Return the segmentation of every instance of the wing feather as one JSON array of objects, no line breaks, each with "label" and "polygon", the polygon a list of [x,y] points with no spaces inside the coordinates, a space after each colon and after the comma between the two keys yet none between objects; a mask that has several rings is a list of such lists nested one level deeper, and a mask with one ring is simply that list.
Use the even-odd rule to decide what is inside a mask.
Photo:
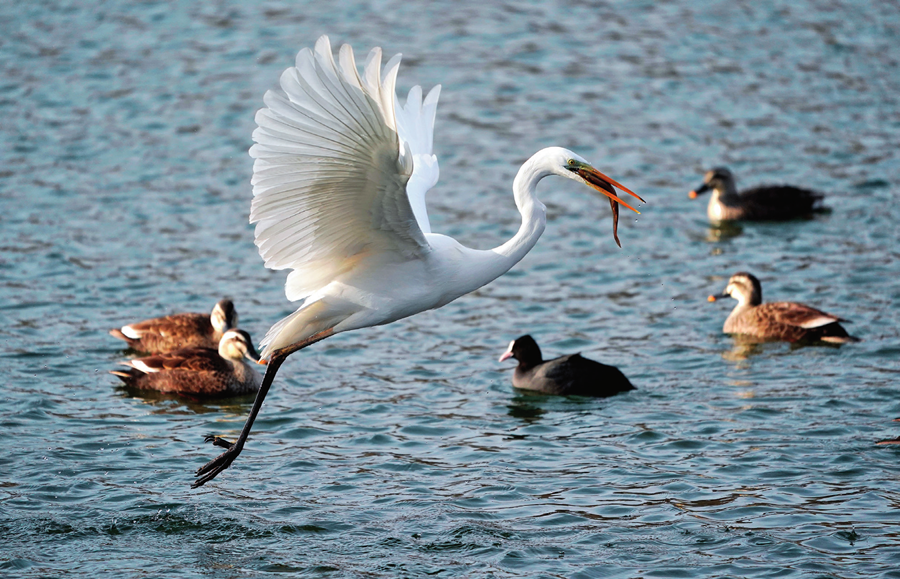
[{"label": "wing feather", "polygon": [[846,321],[838,317],[806,305],[793,302],[769,302],[761,305],[756,308],[760,315],[770,318],[781,324],[808,329],[813,329],[837,322]]},{"label": "wing feather", "polygon": [[417,85],[411,88],[408,94],[405,106],[398,106],[396,114],[397,129],[402,147],[408,147],[413,159],[414,169],[407,186],[407,193],[410,203],[420,227],[426,234],[431,232],[425,200],[427,192],[436,184],[439,178],[439,167],[436,156],[432,153],[433,143],[433,129],[437,103],[440,92],[440,84],[434,87],[423,101],[421,87]]},{"label": "wing feather", "polygon": [[388,62],[382,77],[380,49],[370,51],[362,77],[358,72],[350,46],[342,46],[336,63],[327,37],[321,37],[314,50],[300,50],[295,65],[280,76],[283,93],[269,91],[264,98],[266,107],[256,114],[255,145],[249,151],[254,160],[253,198],[250,221],[256,224],[255,241],[267,267],[274,269],[293,269],[285,289],[290,300],[302,299],[319,287],[355,267],[358,255],[374,253],[390,254],[400,260],[420,258],[430,250],[407,192],[407,183],[414,172],[414,158],[405,152],[397,133],[394,105],[395,84],[400,62],[399,54]]},{"label": "wing feather", "polygon": [[216,350],[208,348],[188,348],[170,352],[131,360],[122,364],[138,370],[146,374],[164,372],[180,369],[194,371],[227,372],[231,370],[228,362],[221,358]]}]

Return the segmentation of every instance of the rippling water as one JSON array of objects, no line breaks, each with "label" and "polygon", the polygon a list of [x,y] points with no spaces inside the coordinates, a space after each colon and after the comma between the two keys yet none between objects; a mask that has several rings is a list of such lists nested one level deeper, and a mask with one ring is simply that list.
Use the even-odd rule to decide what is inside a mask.
[{"label": "rippling water", "polygon": [[[410,3],[218,2],[212,3],[0,3],[0,350],[6,375],[0,395],[0,530],[0,575],[12,577],[257,577],[276,572],[289,576],[600,577],[900,577],[900,450],[873,442],[900,435],[900,314],[898,151],[900,147],[900,9],[895,2],[507,2]],[[285,365],[239,462],[207,487],[191,492],[192,471],[216,454],[202,436],[237,434],[252,398],[201,403],[125,392],[108,373],[124,355],[106,330],[124,322],[176,311],[206,311],[222,296],[234,297],[244,328],[257,338],[291,308],[282,295],[283,273],[264,270],[247,223],[253,114],[295,53],[325,32],[364,53],[374,44],[405,55],[399,85],[443,83],[435,140],[444,175],[429,199],[433,227],[478,247],[495,246],[513,234],[519,222],[509,189],[518,165],[536,149],[555,143],[576,150],[649,200],[640,217],[622,216],[622,251],[614,247],[606,204],[570,184],[548,179],[538,188],[552,219],[536,249],[508,275],[447,307],[381,328],[342,335],[296,355]],[[863,342],[843,347],[740,346],[720,331],[730,305],[704,302],[738,269],[759,275],[767,298],[805,301],[847,318]],[[802,222],[710,229],[703,204],[686,198],[706,168],[730,165],[742,185],[785,181],[825,191],[833,212]],[[522,395],[510,389],[511,368],[495,361],[510,339],[530,331],[550,354],[576,351],[621,367],[639,389],[604,401]]]}]

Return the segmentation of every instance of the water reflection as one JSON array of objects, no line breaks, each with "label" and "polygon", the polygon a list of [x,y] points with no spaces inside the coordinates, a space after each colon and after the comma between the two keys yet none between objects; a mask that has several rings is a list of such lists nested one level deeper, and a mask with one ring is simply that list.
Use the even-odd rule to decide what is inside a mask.
[{"label": "water reflection", "polygon": [[[776,339],[764,338],[748,335],[736,334],[731,336],[733,343],[732,348],[722,353],[723,359],[733,362],[744,362],[748,360],[753,356],[757,355],[765,351],[764,344],[772,344],[774,348],[783,341]],[[845,344],[816,341],[801,341],[789,343],[789,351],[794,352],[809,347],[829,348],[836,349],[840,348]]]},{"label": "water reflection", "polygon": [[[767,340],[745,335],[732,335],[733,343],[732,348],[722,353],[722,358],[731,362],[746,362],[749,358],[762,352],[762,346]],[[740,368],[746,366],[739,364]]]},{"label": "water reflection", "polygon": [[546,411],[535,403],[549,396],[538,393],[530,393],[523,391],[516,391],[516,393],[507,406],[507,414],[511,417],[521,420],[528,424],[536,424],[546,412]]},{"label": "water reflection", "polygon": [[582,406],[587,405],[592,405],[601,398],[575,395],[564,396],[514,389],[514,395],[507,406],[507,414],[528,424],[536,424],[547,412],[547,406],[552,404],[551,409],[559,410],[558,404],[563,404],[565,410],[573,410],[572,405]]},{"label": "water reflection", "polygon": [[194,414],[202,414],[222,412],[243,416],[247,413],[255,398],[255,393],[235,397],[221,398],[213,400],[196,398],[189,396],[144,389],[138,389],[123,385],[116,385],[115,389],[120,398],[128,398],[141,401],[146,404],[154,407],[153,414],[186,414],[186,410]]},{"label": "water reflection", "polygon": [[706,235],[706,241],[712,243],[727,241],[739,236],[743,233],[743,228],[738,222],[719,222],[711,223]]}]

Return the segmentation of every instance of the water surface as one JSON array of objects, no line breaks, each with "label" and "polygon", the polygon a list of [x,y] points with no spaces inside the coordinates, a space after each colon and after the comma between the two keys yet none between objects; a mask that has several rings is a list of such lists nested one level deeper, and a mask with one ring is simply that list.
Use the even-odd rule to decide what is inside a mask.
[{"label": "water surface", "polygon": [[[227,2],[208,5],[114,1],[94,4],[55,2],[0,4],[0,350],[6,375],[0,397],[0,530],[0,575],[14,577],[259,577],[273,573],[301,577],[723,577],[900,577],[900,449],[873,444],[900,434],[900,342],[897,179],[900,138],[899,9],[892,3],[767,2],[417,3]],[[193,471],[216,453],[201,441],[207,433],[236,436],[252,398],[203,403],[124,391],[108,373],[125,355],[106,330],[128,321],[179,311],[207,311],[223,295],[235,299],[243,327],[257,339],[291,308],[281,292],[285,273],[264,270],[248,224],[253,114],[296,52],[324,33],[356,47],[359,61],[373,45],[404,54],[399,86],[443,84],[435,138],[443,177],[428,199],[433,228],[475,247],[498,246],[519,226],[509,186],[520,163],[537,149],[554,144],[574,149],[648,200],[641,216],[622,215],[620,251],[613,243],[607,204],[573,184],[547,179],[537,190],[549,208],[550,224],[534,251],[504,278],[444,308],[387,326],[334,337],[286,363],[238,463],[205,488],[189,490]],[[747,349],[720,332],[730,304],[705,302],[738,269],[760,276],[766,298],[804,301],[854,321],[849,329],[865,341],[840,348],[767,344]],[[832,212],[808,221],[711,229],[703,203],[686,198],[708,167],[728,164],[743,186],[784,181],[825,191]],[[620,367],[639,389],[605,401],[527,396],[510,389],[511,367],[495,363],[509,340],[531,332],[550,356],[575,351]]]}]

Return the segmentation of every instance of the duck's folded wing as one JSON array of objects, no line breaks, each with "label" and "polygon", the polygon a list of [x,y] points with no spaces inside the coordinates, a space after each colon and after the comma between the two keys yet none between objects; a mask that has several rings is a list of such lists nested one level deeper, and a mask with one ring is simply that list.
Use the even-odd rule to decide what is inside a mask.
[{"label": "duck's folded wing", "polygon": [[181,313],[142,321],[126,325],[121,328],[122,333],[133,339],[139,339],[147,334],[156,334],[166,336],[176,334],[193,333],[202,331],[210,327],[210,314],[188,313]]},{"label": "duck's folded wing", "polygon": [[756,308],[757,315],[767,318],[786,325],[810,329],[821,327],[836,322],[847,321],[832,315],[802,304],[790,302],[774,302],[763,304]]},{"label": "duck's folded wing", "polygon": [[380,49],[374,49],[368,57],[363,78],[358,74],[351,47],[344,45],[336,64],[327,36],[318,40],[314,53],[306,48],[297,55],[296,66],[285,70],[280,82],[283,92],[268,91],[265,96],[266,107],[258,111],[250,156],[254,157],[253,194],[250,222],[256,224],[255,241],[267,267],[274,269],[293,269],[285,288],[288,299],[301,299],[358,265],[367,255],[382,254],[398,260],[415,259],[431,251],[406,194],[406,185],[413,172],[413,160],[409,147],[400,148],[395,117],[395,85],[399,64],[399,55],[390,60],[382,77]]},{"label": "duck's folded wing", "polygon": [[812,191],[791,186],[767,186],[742,191],[741,196],[747,206],[752,209],[756,218],[767,218],[778,219],[779,216],[790,215],[796,216],[813,211],[815,204],[823,199],[823,195]]},{"label": "duck's folded wing", "polygon": [[227,362],[220,357],[217,351],[206,348],[190,348],[169,353],[130,360],[126,365],[148,374],[178,370],[194,372],[227,372],[230,368]]}]

